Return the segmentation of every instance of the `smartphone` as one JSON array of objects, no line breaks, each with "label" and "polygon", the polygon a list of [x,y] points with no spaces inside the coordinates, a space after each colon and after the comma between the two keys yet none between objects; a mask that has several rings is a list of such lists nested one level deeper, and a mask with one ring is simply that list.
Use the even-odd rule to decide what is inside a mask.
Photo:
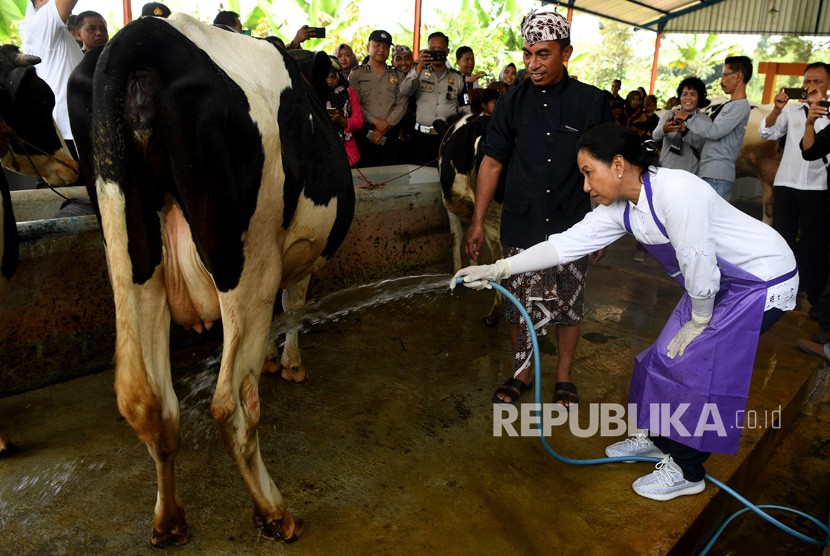
[{"label": "smartphone", "polygon": [[309,28],[313,31],[313,37],[316,38],[325,38],[326,36],[326,31],[325,27],[313,27]]},{"label": "smartphone", "polygon": [[[379,143],[381,146],[385,145],[387,141],[387,137],[383,136],[380,141]],[[373,136],[373,131],[371,130],[370,129],[367,135],[367,139],[372,140]]]},{"label": "smartphone", "polygon": [[830,101],[826,100],[820,100],[821,101],[818,101],[819,106],[821,106],[830,109]]},{"label": "smartphone", "polygon": [[448,58],[444,51],[432,50],[426,50],[425,53],[431,56],[432,60],[437,62],[444,61]]},{"label": "smartphone", "polygon": [[791,100],[801,100],[806,98],[808,91],[799,87],[794,88],[784,88],[783,91],[789,98]]}]

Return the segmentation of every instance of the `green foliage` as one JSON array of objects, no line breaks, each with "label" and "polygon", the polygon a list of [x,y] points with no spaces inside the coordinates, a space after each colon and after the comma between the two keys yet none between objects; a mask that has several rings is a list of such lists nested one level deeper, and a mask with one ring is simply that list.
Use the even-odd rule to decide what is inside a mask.
[{"label": "green foliage", "polygon": [[[572,57],[569,66],[570,73],[578,75],[581,80],[609,90],[612,79],[620,78],[623,83],[621,93],[623,97],[630,91],[640,86],[649,89],[653,59],[653,49],[641,48],[635,49],[632,45],[638,37],[630,27],[614,22],[600,22],[597,29],[602,43]],[[668,98],[675,95],[677,85],[683,78],[694,75],[700,77],[707,85],[711,97],[723,95],[719,85],[724,57],[741,53],[740,48],[731,44],[727,44],[717,35],[671,35],[665,34],[662,40],[654,92],[658,99],[658,105],[663,105]],[[760,98],[760,91],[756,94],[750,93],[750,98]],[[649,39],[656,42],[656,35],[650,35]],[[754,80],[749,84],[754,86],[756,81],[762,84],[760,80]]]},{"label": "green foliage", "polygon": [[0,42],[5,43],[9,42],[20,45],[19,26],[19,21],[24,18],[26,10],[26,5],[29,0],[0,0]]},{"label": "green foliage", "polygon": [[[439,11],[440,21],[434,29],[426,29],[422,36],[426,38],[431,32],[442,31],[450,38],[450,61],[454,65],[454,51],[461,46],[469,46],[474,50],[476,61],[476,71],[485,71],[487,76],[483,79],[487,82],[496,80],[501,69],[509,62],[513,62],[522,67],[520,24],[522,16],[520,6],[516,0],[463,0],[462,9],[457,13]],[[426,48],[425,39],[422,40],[421,48]]]},{"label": "green foliage", "polygon": [[[501,68],[509,62],[521,62],[521,40],[519,25],[522,15],[518,0],[464,0],[460,13],[440,12],[440,22],[433,28],[422,29],[422,48],[426,48],[426,35],[439,29],[449,36],[452,63],[455,49],[463,45],[471,46],[475,50],[478,71],[486,71],[492,80],[496,78]],[[304,42],[302,48],[332,52],[337,44],[346,43],[351,45],[359,61],[367,55],[368,36],[375,28],[360,24],[358,20],[360,3],[347,0],[295,0],[298,7],[308,15],[308,25],[327,27],[326,39],[314,39]],[[291,27],[274,0],[257,0],[257,5],[251,12],[242,16],[243,25],[254,30],[255,37],[274,34],[289,42],[297,30]],[[395,44],[413,45],[413,31],[402,26],[396,29],[385,29],[392,34]],[[228,1],[228,10],[232,4]]]},{"label": "green foliage", "polygon": [[[783,36],[779,37],[762,37],[757,46],[753,56],[753,60],[758,60],[778,62],[802,62],[825,61],[830,55],[828,48],[829,42],[826,37],[818,38],[809,38],[794,36]],[[801,76],[782,76],[777,77],[776,84],[776,89],[783,87],[800,87],[803,81]],[[755,83],[749,83],[757,88],[762,88],[763,82],[763,76]]]},{"label": "green foliage", "polygon": [[623,88],[620,94],[624,97],[631,88],[636,88],[641,82],[635,68],[643,65],[637,58],[631,43],[633,31],[630,27],[614,22],[600,22],[598,30],[601,40],[600,45],[595,45],[585,52],[574,52],[568,67],[570,75],[577,75],[580,80],[594,85],[600,88],[609,89],[612,80],[619,78],[623,83]]}]

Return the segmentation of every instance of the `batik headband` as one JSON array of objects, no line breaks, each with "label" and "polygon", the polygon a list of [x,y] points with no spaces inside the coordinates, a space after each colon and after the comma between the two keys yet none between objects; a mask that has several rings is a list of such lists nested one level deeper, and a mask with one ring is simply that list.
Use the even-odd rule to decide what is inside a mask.
[{"label": "batik headband", "polygon": [[552,41],[569,38],[569,25],[565,18],[555,11],[549,11],[549,9],[542,8],[524,17],[522,22],[521,31],[524,42],[530,46],[538,42],[543,42]]}]

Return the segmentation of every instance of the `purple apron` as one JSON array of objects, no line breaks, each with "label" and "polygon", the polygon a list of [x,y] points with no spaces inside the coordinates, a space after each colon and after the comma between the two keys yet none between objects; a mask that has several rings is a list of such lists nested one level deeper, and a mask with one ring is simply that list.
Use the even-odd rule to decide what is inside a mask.
[{"label": "purple apron", "polygon": [[[796,276],[797,269],[767,282],[718,257],[717,262],[721,275],[720,289],[716,295],[712,319],[704,332],[687,347],[684,354],[672,360],[667,355],[667,346],[683,325],[691,319],[691,299],[688,293],[684,294],[655,342],[636,357],[628,401],[637,405],[637,423],[639,428],[648,430],[704,452],[737,453],[764,310],[767,288]],[[685,287],[673,246],[668,242],[654,245],[644,244],[645,248],[681,286]],[[660,231],[668,238],[667,232],[655,213],[649,174],[644,174],[644,187],[652,216]],[[624,218],[625,229],[631,234],[629,207],[626,203]]]}]

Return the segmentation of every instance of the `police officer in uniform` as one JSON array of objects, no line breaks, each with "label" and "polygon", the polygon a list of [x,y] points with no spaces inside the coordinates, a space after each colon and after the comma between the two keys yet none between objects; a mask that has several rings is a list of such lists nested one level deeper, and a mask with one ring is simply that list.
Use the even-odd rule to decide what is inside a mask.
[{"label": "police officer in uniform", "polygon": [[409,99],[401,93],[399,76],[394,67],[387,64],[393,39],[387,31],[375,30],[370,35],[368,41],[369,62],[351,71],[349,78],[350,85],[357,92],[363,113],[365,125],[361,132],[356,133],[356,140],[361,157],[360,166],[364,167],[400,164],[400,143],[396,138],[397,125],[405,115]]},{"label": "police officer in uniform", "polygon": [[[447,66],[446,59],[449,52],[448,37],[439,31],[428,36],[428,49],[420,51],[414,72],[407,76],[402,85],[403,94],[412,95],[416,104],[415,117],[415,132],[408,158],[413,163],[437,166],[437,159],[442,135],[433,127],[436,120],[446,120],[451,116],[460,112],[471,113],[470,102],[463,75],[458,71]],[[443,56],[435,56],[439,51]]]}]

